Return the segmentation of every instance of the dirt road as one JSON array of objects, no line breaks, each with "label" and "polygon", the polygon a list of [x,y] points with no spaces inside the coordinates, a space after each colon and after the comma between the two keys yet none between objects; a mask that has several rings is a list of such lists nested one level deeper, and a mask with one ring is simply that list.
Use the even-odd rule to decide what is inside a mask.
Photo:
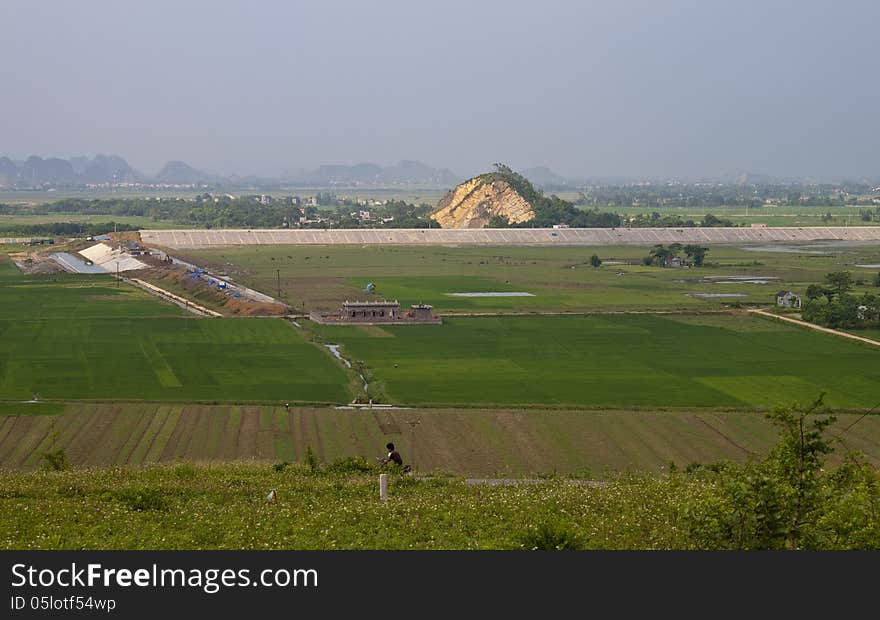
[{"label": "dirt road", "polygon": [[771,313],[764,310],[756,309],[750,309],[748,312],[795,324],[818,331],[833,334],[842,337],[866,343],[871,345],[880,347],[880,341],[875,340],[834,329],[824,327],[801,320],[783,316]]},{"label": "dirt road", "polygon": [[223,317],[221,313],[209,309],[152,284],[136,278],[128,278],[122,277],[122,281],[135,286],[174,304],[190,312],[201,316],[216,317]]}]

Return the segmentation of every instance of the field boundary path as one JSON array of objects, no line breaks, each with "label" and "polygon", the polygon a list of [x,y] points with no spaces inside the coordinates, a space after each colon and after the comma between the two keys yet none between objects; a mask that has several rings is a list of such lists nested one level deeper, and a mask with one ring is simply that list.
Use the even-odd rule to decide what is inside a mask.
[{"label": "field boundary path", "polygon": [[739,314],[743,311],[731,310],[707,310],[686,309],[682,310],[597,310],[575,311],[520,311],[472,312],[457,312],[437,313],[437,316],[444,318],[504,317],[553,316],[594,316],[617,315],[721,315]]},{"label": "field boundary path", "polygon": [[222,314],[193,302],[161,288],[139,279],[135,278],[122,278],[123,281],[176,305],[188,311],[201,316],[215,317],[222,317]]},{"label": "field boundary path", "polygon": [[760,309],[751,309],[747,312],[790,323],[818,331],[831,334],[850,339],[866,343],[871,345],[880,347],[880,341],[875,340],[838,330],[821,326],[805,321],[779,315]]}]

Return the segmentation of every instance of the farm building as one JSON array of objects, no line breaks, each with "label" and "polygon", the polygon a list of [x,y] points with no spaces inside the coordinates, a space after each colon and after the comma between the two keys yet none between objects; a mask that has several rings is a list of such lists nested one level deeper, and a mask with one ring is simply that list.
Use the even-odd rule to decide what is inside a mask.
[{"label": "farm building", "polygon": [[801,308],[801,297],[790,291],[785,290],[777,291],[776,298],[776,302],[779,307]]},{"label": "farm building", "polygon": [[425,304],[413,304],[408,311],[401,311],[399,301],[345,301],[338,312],[333,313],[323,312],[311,312],[310,319],[322,324],[386,324],[393,323],[427,324],[440,323],[441,319],[434,314],[432,306]]},{"label": "farm building", "polygon": [[666,258],[664,262],[664,266],[670,268],[685,268],[691,265],[684,259],[680,257],[676,256],[671,256]]},{"label": "farm building", "polygon": [[399,316],[400,310],[400,306],[399,302],[381,301],[372,302],[368,301],[362,302],[351,302],[347,301],[342,304],[341,315],[343,319],[355,321],[360,320],[376,319],[385,320],[394,320]]},{"label": "farm building", "polygon": [[416,304],[411,306],[411,311],[405,314],[405,318],[410,318],[419,322],[432,322],[439,321],[439,318],[434,315],[432,310],[432,306],[427,304]]}]

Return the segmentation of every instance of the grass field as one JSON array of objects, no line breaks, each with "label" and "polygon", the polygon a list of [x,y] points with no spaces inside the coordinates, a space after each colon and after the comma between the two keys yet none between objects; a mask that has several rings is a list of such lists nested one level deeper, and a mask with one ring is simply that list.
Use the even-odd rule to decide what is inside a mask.
[{"label": "grass field", "polygon": [[727,407],[748,408],[813,398],[825,390],[829,406],[844,408],[868,408],[880,401],[878,351],[831,336],[750,316],[734,315],[692,316],[609,315],[578,317],[449,318],[444,325],[383,326],[382,334],[360,327],[317,327],[326,341],[342,343],[344,355],[365,362],[377,395],[383,392],[390,400],[403,403],[555,404],[620,407]]},{"label": "grass field", "polygon": [[[880,263],[880,245],[807,248],[804,253],[749,251],[737,247],[713,246],[707,257],[708,266],[698,269],[664,269],[639,265],[649,248],[630,247],[564,248],[519,247],[447,247],[257,246],[185,251],[186,260],[223,272],[253,288],[276,296],[278,276],[281,280],[282,298],[297,310],[334,309],[345,299],[365,298],[364,288],[371,281],[377,286],[375,297],[399,300],[402,304],[429,303],[439,312],[493,312],[711,309],[734,303],[772,304],[775,292],[782,287],[802,293],[810,283],[819,282],[830,270],[849,269],[869,281],[872,272],[852,265]],[[529,292],[535,297],[466,298],[449,295],[458,292],[501,292],[506,291]],[[704,278],[716,279],[720,276],[754,276],[767,278],[764,284],[707,282]],[[691,297],[688,293],[738,294],[743,297],[704,299]],[[607,262],[598,270],[589,266],[589,258],[594,252]]]},{"label": "grass field", "polygon": [[118,286],[107,276],[22,276],[5,257],[0,261],[0,399],[30,399],[34,393],[45,399],[78,399],[163,400],[344,402],[350,399],[345,375],[328,354],[307,342],[290,324],[279,320],[238,321],[225,319],[199,320],[130,286]]},{"label": "grass field", "polygon": [[[113,466],[140,466],[154,463],[236,461],[249,460],[302,462],[308,447],[325,463],[353,455],[371,459],[381,454],[386,441],[394,441],[407,461],[423,472],[440,471],[483,476],[526,476],[549,472],[604,478],[611,471],[658,471],[672,462],[683,468],[691,463],[738,460],[767,452],[775,433],[761,413],[738,411],[674,411],[658,412],[611,410],[426,409],[357,411],[322,408],[293,408],[288,413],[283,407],[136,403],[98,404],[85,403],[51,404],[57,409],[47,410],[45,404],[4,403],[0,411],[0,469],[34,469],[41,465],[41,454],[51,447],[54,434],[57,447],[64,447],[71,464],[76,467]],[[863,451],[871,464],[880,465],[880,416],[867,416],[846,433],[842,431],[859,417],[855,414],[841,414],[831,433],[841,435],[849,448]]]}]

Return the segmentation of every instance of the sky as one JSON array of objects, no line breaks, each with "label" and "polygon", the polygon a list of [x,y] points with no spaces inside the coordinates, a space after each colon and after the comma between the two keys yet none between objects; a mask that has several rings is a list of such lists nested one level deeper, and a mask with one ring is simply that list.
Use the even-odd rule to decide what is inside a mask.
[{"label": "sky", "polygon": [[543,165],[569,177],[701,177],[748,172],[787,176],[880,176],[880,4],[876,0],[792,1],[770,0],[459,1],[137,0],[2,0],[0,12],[0,154],[12,157],[119,154],[144,173],[155,173],[167,160],[183,160],[207,172],[272,175],[322,164],[391,163],[412,158],[465,176],[483,171],[499,160],[519,169]]}]

